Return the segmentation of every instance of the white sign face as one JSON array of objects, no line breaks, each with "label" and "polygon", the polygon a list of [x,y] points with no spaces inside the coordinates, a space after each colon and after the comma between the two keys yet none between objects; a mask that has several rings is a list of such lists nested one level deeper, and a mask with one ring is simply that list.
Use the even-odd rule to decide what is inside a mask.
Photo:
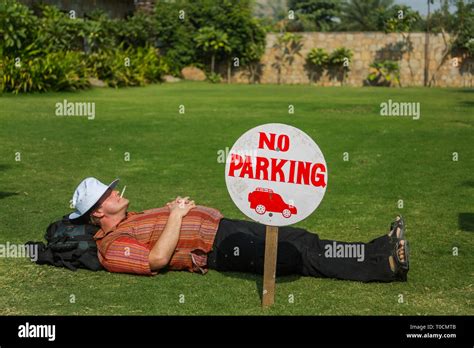
[{"label": "white sign face", "polygon": [[253,220],[266,225],[277,226],[284,226],[296,223],[306,218],[317,208],[325,194],[328,176],[326,163],[323,155],[317,144],[305,133],[294,127],[283,124],[273,123],[258,126],[248,131],[239,138],[230,151],[226,160],[225,177],[228,191],[232,199],[237,206],[245,215]]}]

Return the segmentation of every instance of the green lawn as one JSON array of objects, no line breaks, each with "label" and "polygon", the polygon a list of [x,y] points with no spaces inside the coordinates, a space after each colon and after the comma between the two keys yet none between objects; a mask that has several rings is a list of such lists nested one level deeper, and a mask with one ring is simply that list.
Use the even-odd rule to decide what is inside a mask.
[{"label": "green lawn", "polygon": [[[474,266],[474,160],[474,91],[457,89],[322,88],[306,86],[244,85],[214,85],[203,83],[179,83],[127,89],[97,89],[76,93],[53,93],[17,96],[4,95],[0,99],[0,243],[21,243],[31,240],[41,240],[48,223],[69,211],[69,201],[77,184],[86,176],[95,176],[106,183],[119,176],[131,201],[130,210],[141,210],[160,206],[178,195],[189,195],[199,204],[219,208],[226,217],[244,218],[227,193],[224,178],[224,164],[217,162],[218,151],[230,147],[243,132],[260,124],[275,122],[290,124],[303,130],[315,140],[323,151],[328,165],[329,179],[325,198],[315,213],[297,226],[319,233],[322,238],[346,241],[367,241],[387,231],[390,222],[397,213],[403,213],[407,223],[407,237],[411,243],[411,267],[408,283],[363,283],[293,276],[277,279],[276,305],[267,310],[260,309],[261,276],[210,271],[206,276],[184,272],[171,272],[150,277],[84,271],[72,272],[65,269],[34,265],[28,259],[0,258],[0,315],[39,314],[72,314],[234,315],[473,315]],[[95,120],[84,117],[59,117],[55,115],[55,104],[64,100],[97,103]],[[379,116],[379,104],[388,100],[421,103],[421,118]],[[295,105],[295,115],[288,114],[288,104]],[[185,114],[178,114],[179,105],[185,105]],[[130,152],[130,162],[124,161],[124,152]],[[16,152],[21,152],[21,161],[15,161]],[[344,152],[349,153],[349,161],[343,161]],[[453,161],[453,152],[458,152],[458,161]],[[458,256],[453,256],[453,247],[458,247]],[[403,209],[396,206],[401,198]]]}]

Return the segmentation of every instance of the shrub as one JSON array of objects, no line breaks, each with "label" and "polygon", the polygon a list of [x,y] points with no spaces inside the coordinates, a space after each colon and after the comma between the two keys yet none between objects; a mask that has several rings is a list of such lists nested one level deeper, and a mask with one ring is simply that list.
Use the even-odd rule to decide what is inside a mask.
[{"label": "shrub", "polygon": [[217,73],[212,72],[208,74],[207,75],[207,80],[212,83],[220,83],[221,81],[221,76]]},{"label": "shrub", "polygon": [[11,0],[2,0],[0,3],[0,55],[10,55],[17,56],[17,51],[31,44],[35,38],[35,34],[33,28],[37,26],[37,17],[34,16],[32,11],[30,10],[24,5]]},{"label": "shrub", "polygon": [[342,47],[335,50],[330,54],[329,59],[329,64],[335,66],[340,67],[343,69],[349,70],[349,64],[352,60],[352,58],[353,54],[351,50],[344,47]]},{"label": "shrub", "polygon": [[[104,80],[111,86],[134,86],[159,81],[164,73],[178,75],[183,67],[189,65],[202,66],[209,59],[215,64],[226,62],[228,78],[231,74],[231,60],[238,57],[242,66],[249,66],[253,81],[258,70],[258,62],[265,49],[265,30],[252,16],[250,0],[238,0],[157,1],[153,15],[139,12],[125,20],[111,20],[103,13],[97,11],[84,18],[71,18],[56,7],[44,5],[36,5],[38,16],[14,0],[1,0],[0,5],[0,54],[6,57],[2,62],[2,90],[27,91],[83,88],[83,82],[90,74]],[[37,75],[41,68],[38,64],[43,61],[53,64],[59,57],[66,59],[56,68],[48,67],[58,74],[58,86],[51,86],[52,77],[41,78]],[[197,41],[202,45],[200,51],[193,39],[199,28],[205,27],[214,28],[220,42],[214,45],[211,40]],[[63,76],[73,76],[70,84],[59,81]],[[23,64],[21,68],[16,68],[14,62],[18,57]],[[123,65],[127,57],[130,61],[130,66]],[[184,10],[184,17],[178,16]],[[78,63],[79,57],[85,58]],[[68,67],[69,63],[77,65]]]},{"label": "shrub", "polygon": [[87,73],[87,68],[84,60],[83,53],[70,51],[60,52],[50,52],[43,56],[39,56],[28,47],[26,50],[29,54],[24,56],[19,62],[8,56],[3,60],[1,69],[3,74],[0,88],[1,92],[6,91],[10,91],[14,93],[25,92],[35,92],[67,90],[75,90],[87,88],[89,84],[86,77]]},{"label": "shrub", "polygon": [[312,48],[307,55],[306,60],[310,70],[310,82],[312,82],[314,78],[315,73],[320,74],[320,76],[327,67],[329,63],[329,55],[324,49],[320,48]]},{"label": "shrub", "polygon": [[335,50],[330,54],[329,59],[329,64],[332,74],[336,76],[338,80],[340,80],[342,85],[343,85],[348,73],[350,69],[350,62],[351,64],[353,54],[351,50],[344,47],[342,47]]},{"label": "shrub", "polygon": [[84,30],[84,25],[82,21],[78,19],[70,19],[68,15],[62,12],[57,8],[53,6],[46,6],[40,6],[41,14],[38,20],[38,24],[36,30],[36,38],[35,42],[38,48],[45,52],[65,51],[68,50],[82,51],[84,43],[82,38]]},{"label": "shrub", "polygon": [[149,83],[161,81],[163,75],[169,72],[168,66],[159,56],[154,48],[150,47],[144,48],[136,48],[130,47],[124,50],[121,46],[115,49],[104,51],[90,55],[88,59],[88,66],[91,75],[106,82],[110,86],[114,87],[133,86],[142,86]]},{"label": "shrub", "polygon": [[143,12],[138,12],[124,20],[119,20],[115,21],[116,30],[117,30],[118,41],[123,43],[125,48],[132,47],[137,47],[156,46],[158,37],[158,27],[155,19],[153,16]]},{"label": "shrub", "polygon": [[[155,8],[155,17],[157,29],[157,45],[171,68],[173,74],[179,74],[181,69],[188,65],[202,66],[210,60],[210,52],[197,49],[194,38],[199,29],[206,27],[212,27],[218,32],[220,36],[227,35],[227,49],[217,51],[214,58],[216,67],[226,62],[229,73],[230,63],[233,58],[239,58],[242,67],[248,67],[254,80],[258,62],[263,54],[265,46],[266,33],[259,21],[252,16],[252,4],[250,0],[206,0],[184,1],[180,0],[166,1],[157,1]],[[181,12],[183,17],[178,17]]]},{"label": "shrub", "polygon": [[400,69],[399,65],[397,61],[385,60],[386,61],[375,62],[370,65],[371,71],[368,76],[367,80],[370,85],[379,86],[392,86],[394,82],[401,86],[400,81]]}]

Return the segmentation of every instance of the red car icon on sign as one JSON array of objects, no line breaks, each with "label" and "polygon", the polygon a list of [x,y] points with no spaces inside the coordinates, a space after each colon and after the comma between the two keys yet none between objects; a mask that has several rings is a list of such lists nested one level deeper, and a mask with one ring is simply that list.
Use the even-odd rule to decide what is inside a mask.
[{"label": "red car icon on sign", "polygon": [[285,203],[280,195],[276,193],[271,189],[265,188],[256,188],[255,191],[249,193],[248,200],[250,204],[250,208],[255,210],[258,214],[263,215],[266,211],[272,212],[276,212],[281,213],[285,218],[289,218],[293,214],[297,214],[297,210],[295,206]]}]

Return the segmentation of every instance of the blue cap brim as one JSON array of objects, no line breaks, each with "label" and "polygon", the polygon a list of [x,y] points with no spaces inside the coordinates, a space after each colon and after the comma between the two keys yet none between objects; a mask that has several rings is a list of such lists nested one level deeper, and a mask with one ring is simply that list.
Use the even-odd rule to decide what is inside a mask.
[{"label": "blue cap brim", "polygon": [[[108,185],[108,187],[104,193],[97,201],[99,201],[107,192],[108,191],[115,188],[120,180],[121,179],[115,179],[113,182]],[[82,214],[77,210],[75,211],[69,215],[69,219],[75,219],[79,218],[85,214],[86,213]],[[90,210],[97,202],[95,202],[86,212]]]}]

